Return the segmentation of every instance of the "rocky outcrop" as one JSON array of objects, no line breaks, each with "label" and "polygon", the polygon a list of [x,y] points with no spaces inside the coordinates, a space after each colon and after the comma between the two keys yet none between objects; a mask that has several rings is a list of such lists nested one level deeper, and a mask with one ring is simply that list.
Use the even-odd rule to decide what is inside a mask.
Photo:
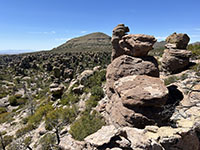
[{"label": "rocky outcrop", "polygon": [[61,98],[62,95],[64,90],[64,85],[57,83],[59,82],[55,82],[51,84],[50,87],[50,92],[52,95],[51,96],[51,100],[55,100],[59,98]]},{"label": "rocky outcrop", "polygon": [[141,34],[129,34],[131,35],[126,35],[122,37],[122,38],[119,42],[120,47],[123,49],[124,53],[124,54],[136,57],[147,56],[148,52],[153,49],[153,46],[156,41],[156,39],[152,36]]},{"label": "rocky outcrop", "polygon": [[141,34],[132,34],[128,35],[125,33],[129,32],[129,28],[127,27],[123,24],[119,24],[118,26],[113,29],[112,40],[111,39],[113,49],[112,50],[112,54],[111,59],[113,60],[118,57],[125,54],[126,55],[128,55],[136,57],[147,56],[148,52],[153,49],[153,46],[156,41],[156,39],[152,36]]},{"label": "rocky outcrop", "polygon": [[[148,126],[144,129],[139,129],[127,127],[122,128],[118,128],[118,129],[113,126],[105,126],[100,129],[100,130],[93,134],[87,137],[85,140],[88,145],[87,149],[92,150],[115,150],[113,149],[125,150],[123,149],[132,150],[180,150],[178,149],[185,150],[198,150],[199,148],[199,142],[197,134],[196,135],[195,130],[191,130],[191,128],[179,128],[175,129],[170,127],[166,127]],[[108,135],[106,136],[101,136],[103,135]]]},{"label": "rocky outcrop", "polygon": [[186,48],[190,39],[187,34],[179,34],[173,33],[173,34],[168,37],[167,36],[166,42],[168,43],[164,46],[167,48],[164,52],[162,59],[162,69],[165,73],[170,74],[172,74],[180,72],[187,68],[189,65],[189,58],[191,57],[192,53],[191,51],[186,50]]},{"label": "rocky outcrop", "polygon": [[112,61],[112,62],[107,68],[107,72],[106,76],[107,82],[106,81],[107,89],[107,93],[110,98],[113,92],[113,86],[114,82],[123,77],[125,77],[131,75],[146,75],[154,77],[159,77],[159,71],[157,61],[154,57],[150,56],[138,58],[139,57],[132,57],[127,55],[123,55]]},{"label": "rocky outcrop", "polygon": [[117,94],[118,94],[122,101],[122,104],[128,107],[134,107],[138,106],[147,107],[159,107],[163,105],[164,105],[167,100],[168,96],[168,90],[165,86],[163,82],[158,78],[151,77],[144,75],[131,75],[133,76],[129,76],[121,78],[117,81],[114,84],[114,89]]},{"label": "rocky outcrop", "polygon": [[[118,42],[120,48],[122,53],[115,58],[107,68],[106,81],[106,90],[109,100],[105,107],[105,111],[109,114],[107,118],[108,124],[113,124],[116,126],[121,127],[128,126],[132,127],[143,128],[147,125],[154,124],[161,124],[170,117],[163,117],[161,112],[163,111],[163,107],[168,99],[168,89],[164,85],[164,84],[159,78],[159,71],[157,62],[155,58],[151,56],[147,56],[148,53],[152,48],[156,40],[153,36],[143,35],[144,34],[132,35],[125,35],[127,30],[125,30],[125,25],[118,25],[113,31],[113,37],[116,37],[116,32],[118,39],[121,38]],[[118,50],[113,44],[113,49],[115,49],[116,54],[118,54]]]}]

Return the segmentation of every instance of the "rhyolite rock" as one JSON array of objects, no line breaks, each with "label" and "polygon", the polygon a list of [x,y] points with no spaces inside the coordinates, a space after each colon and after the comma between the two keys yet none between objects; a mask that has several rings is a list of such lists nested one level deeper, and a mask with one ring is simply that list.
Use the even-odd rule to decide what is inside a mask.
[{"label": "rhyolite rock", "polygon": [[131,34],[123,36],[121,40],[119,41],[120,47],[124,50],[124,54],[132,56],[137,57],[147,56],[148,52],[153,49],[153,46],[156,41],[155,37],[149,35],[139,34]]},{"label": "rhyolite rock", "polygon": [[153,49],[153,46],[156,41],[155,37],[147,35],[141,34],[133,34],[127,35],[127,32],[129,32],[129,28],[127,27],[123,24],[119,24],[118,26],[113,29],[112,40],[111,38],[112,48],[112,54],[111,59],[112,61],[118,57],[122,55],[128,55],[138,57],[147,56],[148,52]]},{"label": "rhyolite rock", "polygon": [[146,75],[154,77],[159,77],[159,73],[158,64],[155,58],[151,56],[150,56],[139,58],[126,55],[122,55],[114,60],[112,62],[107,68],[106,81],[106,85],[107,91],[106,91],[109,97],[111,97],[113,92],[113,86],[114,82],[123,77],[125,77],[131,75]]},{"label": "rhyolite rock", "polygon": [[163,82],[163,81],[158,78],[148,76],[144,75],[131,75],[133,76],[129,76],[121,78],[119,80],[114,83],[114,89],[116,94],[117,92],[122,101],[123,105],[128,106],[146,106],[159,107],[165,104],[168,98],[168,90],[165,86]]},{"label": "rhyolite rock", "polygon": [[189,36],[186,34],[181,33],[177,34],[176,32],[172,34],[166,38],[166,42],[169,43],[165,46],[168,48],[179,49],[186,49],[187,46],[190,40]]},{"label": "rhyolite rock", "polygon": [[111,60],[113,60],[118,57],[124,54],[124,52],[122,48],[120,47],[119,42],[126,33],[129,32],[129,28],[127,27],[123,24],[120,24],[118,25],[113,29],[111,42],[112,44],[112,48],[113,46],[112,51]]},{"label": "rhyolite rock", "polygon": [[166,49],[164,52],[163,57],[162,55],[162,60],[161,62],[162,68],[164,72],[172,74],[180,72],[184,70],[188,67],[190,62],[189,61],[190,56],[191,58],[192,52],[187,50],[173,49]]}]

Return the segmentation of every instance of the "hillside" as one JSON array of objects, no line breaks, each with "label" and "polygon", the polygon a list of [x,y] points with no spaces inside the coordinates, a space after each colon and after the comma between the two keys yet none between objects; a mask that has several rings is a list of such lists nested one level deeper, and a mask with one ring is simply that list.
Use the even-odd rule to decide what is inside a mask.
[{"label": "hillside", "polygon": [[111,51],[111,42],[110,44],[111,37],[103,33],[99,32],[95,32],[95,33],[88,34],[80,37],[74,38],[59,46],[51,50],[54,52],[77,52],[94,51]]}]

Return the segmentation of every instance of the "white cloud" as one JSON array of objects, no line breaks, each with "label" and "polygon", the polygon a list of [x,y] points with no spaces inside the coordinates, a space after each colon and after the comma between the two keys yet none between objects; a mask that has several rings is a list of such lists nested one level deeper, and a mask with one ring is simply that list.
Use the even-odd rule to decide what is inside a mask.
[{"label": "white cloud", "polygon": [[27,32],[30,34],[56,34],[56,31],[52,31],[54,30],[50,31],[39,32],[35,31],[37,32],[33,31],[35,32]]},{"label": "white cloud", "polygon": [[81,31],[82,34],[87,32],[88,31],[83,31],[85,30]]},{"label": "white cloud", "polygon": [[166,39],[166,37],[158,36],[156,37],[155,37],[158,41],[162,41]]}]

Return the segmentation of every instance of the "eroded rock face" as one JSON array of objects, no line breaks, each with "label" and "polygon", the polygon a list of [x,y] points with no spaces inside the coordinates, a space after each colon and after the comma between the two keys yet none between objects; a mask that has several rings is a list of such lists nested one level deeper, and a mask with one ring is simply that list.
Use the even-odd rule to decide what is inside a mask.
[{"label": "eroded rock face", "polygon": [[189,65],[189,58],[191,57],[192,53],[192,52],[187,50],[171,49],[166,49],[164,52],[162,59],[162,63],[161,61],[163,71],[167,73],[170,73],[171,74],[180,72],[187,68]]},{"label": "eroded rock face", "polygon": [[122,55],[123,55],[124,52],[122,48],[120,47],[119,42],[124,35],[126,35],[127,32],[129,32],[129,28],[127,27],[123,24],[120,24],[116,26],[113,30],[111,42],[113,47],[112,49],[112,53],[111,60],[113,60],[118,57]]},{"label": "eroded rock face", "polygon": [[118,26],[113,29],[112,40],[111,39],[112,47],[112,54],[111,59],[112,61],[118,57],[125,54],[126,55],[128,55],[138,57],[147,56],[148,52],[153,49],[153,46],[156,41],[156,39],[152,36],[141,34],[132,34],[128,35],[125,33],[129,32],[129,28],[127,27],[123,24],[119,24]]},{"label": "eroded rock face", "polygon": [[146,75],[154,77],[159,77],[159,71],[157,62],[155,58],[151,56],[144,57],[142,58],[138,58],[126,55],[122,55],[114,60],[107,68],[107,72],[106,76],[107,82],[106,81],[107,89],[107,93],[109,97],[111,97],[113,92],[113,86],[114,82],[123,77],[125,77],[131,75]]},{"label": "eroded rock face", "polygon": [[[165,127],[149,126],[142,130],[143,129],[138,129],[134,128],[126,127],[116,129],[114,130],[118,130],[117,134],[110,134],[109,137],[103,136],[101,138],[101,142],[92,137],[96,136],[98,140],[100,137],[97,135],[102,135],[102,131],[106,128],[106,132],[107,130],[109,132],[113,131],[113,126],[107,126],[103,127],[95,133],[91,135],[86,138],[86,143],[91,146],[88,150],[110,150],[117,149],[138,150],[198,150],[199,148],[199,141],[195,131],[188,128],[179,128],[175,129],[170,127]],[[110,127],[110,131],[109,130]]]},{"label": "eroded rock face", "polygon": [[117,81],[114,84],[114,89],[117,94],[118,92],[118,94],[122,101],[123,105],[128,106],[143,106],[148,107],[146,106],[159,107],[163,105],[164,105],[167,100],[168,96],[168,90],[165,86],[163,82],[159,78],[151,77],[144,75],[132,75],[134,76],[129,76],[121,78]]},{"label": "eroded rock face", "polygon": [[168,48],[179,49],[186,49],[187,46],[190,40],[189,36],[186,34],[181,33],[177,34],[176,32],[166,38],[166,42],[169,43],[165,46]]},{"label": "eroded rock face", "polygon": [[144,75],[135,75],[131,76],[123,77],[114,83],[114,93],[109,101],[106,106],[106,110],[109,115],[107,120],[109,120],[108,122],[117,126],[122,127],[128,126],[131,127],[143,128],[147,125],[160,124],[158,125],[164,124],[166,120],[168,120],[170,116],[168,116],[162,113],[164,111],[163,107],[168,99],[168,89],[165,87],[163,82],[159,78],[151,77]]},{"label": "eroded rock face", "polygon": [[121,38],[123,39],[119,41],[120,47],[124,50],[124,54],[132,56],[137,57],[147,56],[148,52],[153,49],[153,46],[156,41],[156,40],[153,36],[141,34],[129,34],[131,35],[126,35]]}]

